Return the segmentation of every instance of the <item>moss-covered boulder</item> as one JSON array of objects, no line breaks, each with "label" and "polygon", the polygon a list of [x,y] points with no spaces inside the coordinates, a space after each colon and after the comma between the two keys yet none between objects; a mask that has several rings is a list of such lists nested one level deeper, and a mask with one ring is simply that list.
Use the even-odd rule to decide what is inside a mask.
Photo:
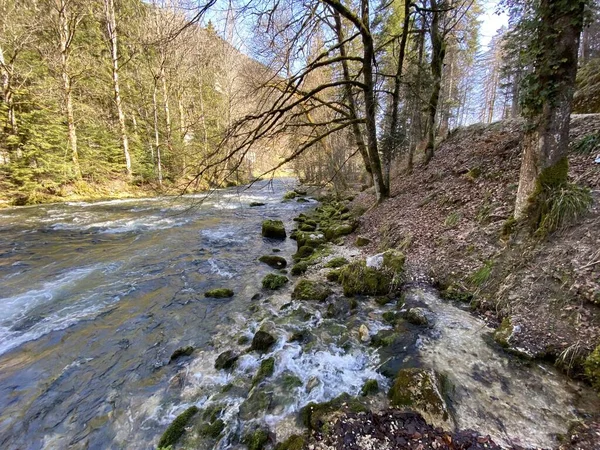
[{"label": "moss-covered boulder", "polygon": [[327,280],[333,282],[339,282],[339,279],[341,271],[340,269],[335,269],[330,271],[329,271],[326,276]]},{"label": "moss-covered boulder", "polygon": [[293,256],[294,261],[295,260],[299,260],[310,257],[315,251],[316,250],[312,247],[308,246],[303,246],[298,249],[298,250]]},{"label": "moss-covered boulder", "polygon": [[276,290],[284,286],[289,280],[285,275],[270,273],[263,278],[262,283],[263,288],[271,290]]},{"label": "moss-covered boulder", "polygon": [[272,356],[262,361],[260,366],[252,381],[252,385],[254,386],[258,384],[273,374],[275,365],[275,360]]},{"label": "moss-covered boulder", "polygon": [[304,274],[308,269],[308,263],[303,261],[300,261],[293,266],[291,270],[291,274],[296,276]]},{"label": "moss-covered boulder", "polygon": [[239,355],[232,350],[227,350],[219,355],[216,360],[214,365],[215,369],[220,370],[226,370],[231,369],[239,358]]},{"label": "moss-covered boulder", "polygon": [[158,445],[159,448],[167,447],[175,445],[179,440],[185,431],[185,428],[193,416],[197,414],[199,410],[195,405],[186,410],[175,419],[163,434],[160,439]]},{"label": "moss-covered boulder", "polygon": [[198,429],[199,435],[203,437],[209,437],[207,438],[217,439],[221,434],[225,428],[225,424],[223,420],[218,419],[213,422],[202,424]]},{"label": "moss-covered boulder", "polygon": [[308,280],[305,279],[298,282],[296,285],[292,294],[292,298],[298,300],[306,300],[325,301],[333,292],[327,285],[321,282]]},{"label": "moss-covered boulder", "polygon": [[311,430],[320,431],[328,421],[332,414],[346,410],[353,412],[365,412],[369,409],[360,401],[346,393],[328,402],[318,404],[312,402],[301,409],[300,414],[302,422],[305,426]]},{"label": "moss-covered boulder", "polygon": [[306,446],[306,441],[304,437],[297,435],[293,435],[283,442],[279,443],[275,446],[275,450],[303,450]]},{"label": "moss-covered boulder", "polygon": [[267,392],[257,385],[251,392],[245,401],[240,406],[239,413],[241,420],[247,420],[254,419],[262,413],[266,411],[270,408],[273,401],[273,392]]},{"label": "moss-covered boulder", "polygon": [[234,291],[230,289],[226,288],[216,288],[205,292],[204,296],[207,298],[217,298],[215,299],[229,298],[234,296]]},{"label": "moss-covered boulder", "polygon": [[328,261],[325,265],[326,268],[339,268],[348,264],[349,263],[347,259],[343,257],[339,256],[341,257],[335,257]]},{"label": "moss-covered boulder", "polygon": [[398,338],[399,334],[393,330],[382,330],[377,333],[371,337],[370,345],[374,347],[387,347],[392,345],[397,338]]},{"label": "moss-covered boulder", "polygon": [[370,244],[371,242],[370,240],[364,237],[358,236],[355,242],[355,246],[360,247],[364,247]]},{"label": "moss-covered boulder", "polygon": [[377,380],[373,379],[368,379],[364,384],[361,390],[361,395],[364,396],[368,396],[376,394],[379,392],[379,385]]},{"label": "moss-covered boulder", "polygon": [[495,331],[493,336],[495,341],[503,347],[507,349],[510,345],[510,342],[509,342],[513,332],[513,326],[509,317],[505,317],[502,321],[500,325]]},{"label": "moss-covered boulder", "polygon": [[367,266],[364,261],[356,261],[341,269],[339,277],[339,281],[343,287],[344,295],[348,296],[361,295],[368,295],[375,296],[388,294],[392,285],[393,277],[390,273]]},{"label": "moss-covered boulder", "polygon": [[269,435],[267,430],[259,429],[247,434],[243,437],[242,441],[248,448],[248,450],[260,450],[264,449],[267,445],[269,441]]},{"label": "moss-covered boulder", "polygon": [[348,235],[354,232],[357,226],[355,223],[344,223],[332,226],[325,230],[325,237],[330,241],[343,236]]},{"label": "moss-covered boulder", "polygon": [[175,361],[180,358],[184,357],[189,356],[193,353],[195,347],[191,346],[184,346],[186,347],[181,347],[175,350],[172,354],[170,358],[170,363]]},{"label": "moss-covered boulder", "polygon": [[584,363],[584,367],[585,373],[587,377],[595,388],[600,391],[600,345],[595,348],[595,349],[586,359]]},{"label": "moss-covered boulder", "polygon": [[276,341],[275,337],[269,333],[262,330],[258,330],[255,334],[252,341],[251,348],[252,351],[267,352],[273,345]]},{"label": "moss-covered boulder", "polygon": [[299,230],[303,232],[312,232],[316,230],[316,225],[310,224],[306,222],[302,223],[298,226],[298,228]]},{"label": "moss-covered boulder", "polygon": [[432,370],[416,368],[401,369],[397,375],[388,395],[391,406],[413,410],[421,414],[427,422],[435,426],[447,428],[448,424],[449,416],[448,410],[442,394],[442,384],[437,374]]},{"label": "moss-covered boulder", "polygon": [[408,322],[414,325],[421,326],[428,326],[429,322],[428,315],[425,309],[420,307],[414,307],[407,310],[404,314],[404,319]]},{"label": "moss-covered boulder", "polygon": [[283,195],[283,200],[290,200],[295,199],[298,195],[297,193],[293,191],[290,191]]},{"label": "moss-covered boulder", "polygon": [[262,224],[262,236],[267,238],[278,239],[285,239],[287,235],[285,229],[283,222],[280,220],[265,220]]},{"label": "moss-covered boulder", "polygon": [[406,259],[404,254],[397,250],[391,249],[383,252],[383,268],[391,272],[395,275],[401,275],[404,271],[405,259]]},{"label": "moss-covered boulder", "polygon": [[300,231],[296,233],[296,239],[298,248],[305,246],[316,248],[326,243],[326,238],[322,233],[316,232],[302,232]]},{"label": "moss-covered boulder", "polygon": [[268,265],[273,268],[278,269],[282,269],[286,267],[287,266],[287,262],[285,258],[279,256],[273,255],[264,255],[259,258],[259,261]]}]

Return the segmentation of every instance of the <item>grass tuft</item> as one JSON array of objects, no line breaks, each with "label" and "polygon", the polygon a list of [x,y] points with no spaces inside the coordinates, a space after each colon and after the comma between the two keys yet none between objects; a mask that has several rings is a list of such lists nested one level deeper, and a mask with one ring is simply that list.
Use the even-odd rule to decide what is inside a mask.
[{"label": "grass tuft", "polygon": [[541,236],[544,237],[554,232],[565,228],[579,221],[589,210],[593,203],[593,199],[589,189],[572,183],[567,183],[551,191],[544,200],[543,210],[547,211],[543,215],[536,233]]}]

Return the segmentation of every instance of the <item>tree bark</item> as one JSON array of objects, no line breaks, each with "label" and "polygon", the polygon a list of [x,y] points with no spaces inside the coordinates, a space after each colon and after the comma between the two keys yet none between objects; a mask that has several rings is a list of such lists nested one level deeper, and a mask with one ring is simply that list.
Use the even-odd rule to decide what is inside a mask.
[{"label": "tree bark", "polygon": [[157,89],[157,80],[155,77],[153,88],[153,103],[154,125],[154,134],[156,154],[157,174],[158,182],[161,187],[162,185],[162,178],[163,180],[162,171],[160,141],[158,117]]},{"label": "tree bark", "polygon": [[534,219],[535,208],[528,208],[536,203],[538,195],[563,184],[567,181],[568,169],[567,155],[568,151],[570,116],[575,84],[580,36],[582,30],[585,1],[566,2],[555,0],[541,0],[539,8],[540,24],[537,33],[538,56],[534,66],[533,76],[536,82],[536,90],[529,94],[528,107],[526,114],[528,124],[523,143],[523,155],[514,215],[516,219]]},{"label": "tree bark", "polygon": [[129,150],[129,145],[125,115],[123,111],[120,89],[119,76],[118,43],[118,38],[114,4],[114,0],[104,0],[104,8],[108,40],[109,38],[112,69],[113,93],[117,113],[120,131],[121,144],[125,160],[126,172],[130,179],[132,175],[131,160]]}]

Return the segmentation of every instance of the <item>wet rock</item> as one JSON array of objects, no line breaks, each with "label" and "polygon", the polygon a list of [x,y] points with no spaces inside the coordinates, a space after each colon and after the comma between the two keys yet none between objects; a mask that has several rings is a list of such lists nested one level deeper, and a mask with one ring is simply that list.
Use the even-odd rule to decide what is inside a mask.
[{"label": "wet rock", "polygon": [[309,200],[304,198],[298,198],[296,201],[299,203],[309,203]]},{"label": "wet rock", "polygon": [[193,416],[197,414],[199,410],[195,405],[186,410],[175,419],[163,434],[159,440],[158,447],[160,448],[172,446],[176,444],[185,432],[185,428]]},{"label": "wet rock", "polygon": [[211,423],[206,423],[200,426],[198,430],[199,435],[203,437],[209,437],[207,438],[217,439],[221,434],[225,427],[224,420],[218,419]]},{"label": "wet rock", "polygon": [[270,333],[260,330],[256,332],[253,338],[251,346],[251,350],[261,352],[267,352],[272,346],[276,341],[276,340]]},{"label": "wet rock", "polygon": [[368,328],[365,324],[361,324],[358,330],[359,341],[364,342],[369,342],[371,338],[370,336],[370,332]]},{"label": "wet rock", "polygon": [[302,189],[297,188],[293,190],[297,195],[301,196],[305,196],[307,195],[307,191]]},{"label": "wet rock", "polygon": [[308,270],[308,263],[301,261],[294,265],[291,270],[291,274],[296,276],[300,275],[304,273]]},{"label": "wet rock", "polygon": [[302,383],[301,379],[291,373],[285,373],[282,377],[281,382],[282,386],[288,391],[295,388],[302,386],[303,383]]},{"label": "wet rock", "polygon": [[252,383],[252,387],[258,384],[264,380],[272,375],[274,371],[275,361],[274,357],[270,357],[262,361],[258,371],[253,378]]},{"label": "wet rock", "polygon": [[401,321],[401,315],[396,312],[392,311],[387,311],[382,314],[382,317],[384,321],[392,325],[396,325],[397,323]]},{"label": "wet rock", "polygon": [[261,294],[259,293],[257,293],[253,295],[251,299],[253,301],[259,300],[261,298]]},{"label": "wet rock", "polygon": [[327,316],[331,318],[336,317],[348,316],[353,308],[353,305],[351,300],[347,298],[342,297],[340,298],[336,298],[328,305],[327,312]]},{"label": "wet rock", "polygon": [[358,400],[345,393],[334,399],[328,402],[318,404],[312,402],[300,410],[301,421],[304,425],[311,430],[318,431],[322,430],[323,426],[328,422],[329,417],[335,413],[342,411],[361,412],[369,411],[364,404]]},{"label": "wet rock", "polygon": [[173,362],[182,357],[190,356],[193,352],[195,347],[191,346],[186,346],[177,349],[173,352],[170,358],[169,363]]},{"label": "wet rock", "polygon": [[414,307],[407,310],[404,314],[404,319],[408,322],[414,325],[421,326],[429,326],[429,320],[427,316],[426,309],[418,307]]},{"label": "wet rock", "polygon": [[325,265],[326,268],[339,268],[348,264],[349,263],[347,259],[343,257],[335,257],[328,261]]},{"label": "wet rock", "polygon": [[234,292],[230,289],[224,288],[216,288],[218,289],[213,289],[206,292],[205,292],[204,296],[207,298],[215,298],[219,299],[224,298],[229,298],[234,296]]},{"label": "wet rock", "polygon": [[216,360],[214,365],[215,369],[220,370],[227,370],[232,368],[240,356],[232,350],[227,350],[219,355]]},{"label": "wet rock", "polygon": [[267,445],[269,441],[269,434],[267,430],[259,429],[251,433],[247,434],[243,437],[242,441],[248,448],[248,450],[260,450],[264,449]]},{"label": "wet rock", "polygon": [[291,336],[288,341],[288,342],[292,342],[307,343],[312,339],[312,337],[311,333],[307,330],[301,330],[299,331],[295,331]]},{"label": "wet rock", "polygon": [[358,236],[355,242],[355,246],[358,247],[364,247],[370,244],[371,242],[370,240],[364,237]]},{"label": "wet rock", "polygon": [[276,290],[284,286],[289,280],[285,275],[276,274],[270,273],[272,274],[268,274],[263,278],[262,283],[263,288],[271,290]]},{"label": "wet rock", "polygon": [[273,392],[266,392],[260,389],[260,386],[256,386],[252,391],[250,395],[240,406],[239,415],[242,420],[248,420],[256,418],[258,414],[268,410],[273,400]]},{"label": "wet rock", "polygon": [[368,379],[364,384],[361,390],[361,395],[364,396],[368,396],[376,394],[379,392],[379,385],[377,380],[373,379]]},{"label": "wet rock", "polygon": [[240,336],[237,341],[238,345],[245,345],[249,343],[250,342],[250,338],[249,337],[244,335],[245,336]]},{"label": "wet rock", "polygon": [[292,298],[298,300],[306,300],[325,301],[328,296],[332,294],[332,290],[325,284],[320,282],[308,280],[302,280],[297,283],[292,294]]},{"label": "wet rock", "polygon": [[[376,347],[386,347],[391,346],[394,342],[398,335],[399,334],[392,330],[382,330],[371,337],[371,346]],[[393,376],[397,372],[394,372]]]},{"label": "wet rock", "polygon": [[283,195],[283,200],[290,200],[295,199],[298,195],[297,193],[293,191],[290,191]]},{"label": "wet rock", "polygon": [[321,383],[319,379],[316,377],[312,377],[308,380],[307,384],[306,389],[305,388],[307,394],[309,393]]},{"label": "wet rock", "polygon": [[283,442],[279,443],[275,446],[275,450],[303,450],[306,445],[306,440],[301,436],[297,435],[293,435]]},{"label": "wet rock", "polygon": [[342,268],[340,273],[339,280],[343,287],[344,295],[351,297],[355,295],[370,295],[374,296],[387,294],[391,288],[393,278],[389,273],[376,269],[367,266],[364,261],[356,261]]},{"label": "wet rock", "polygon": [[427,422],[437,426],[447,426],[449,418],[448,409],[441,393],[441,383],[439,378],[435,371],[428,369],[411,368],[399,370],[393,385],[390,390],[388,395],[392,406],[402,408],[407,408],[415,411],[421,414]]},{"label": "wet rock", "polygon": [[265,220],[262,224],[262,236],[265,237],[275,239],[286,239],[286,233],[284,225],[281,220]]},{"label": "wet rock", "polygon": [[248,205],[251,207],[256,207],[265,206],[265,203],[259,202],[252,202]]},{"label": "wet rock", "polygon": [[279,256],[271,255],[264,255],[259,258],[259,261],[264,263],[275,269],[282,269],[286,267],[287,266],[287,262],[285,258]]}]

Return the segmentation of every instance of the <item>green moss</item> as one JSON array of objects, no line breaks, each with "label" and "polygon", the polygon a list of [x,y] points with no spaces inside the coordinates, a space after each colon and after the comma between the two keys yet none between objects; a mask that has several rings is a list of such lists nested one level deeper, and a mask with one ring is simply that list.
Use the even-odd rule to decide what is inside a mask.
[{"label": "green moss", "polygon": [[514,216],[512,214],[503,224],[500,235],[501,239],[508,239],[515,231],[518,223]]},{"label": "green moss", "polygon": [[368,267],[364,261],[356,261],[342,268],[338,279],[343,286],[344,295],[348,296],[361,295],[385,295],[389,293],[393,280],[393,276],[387,272]]},{"label": "green moss", "polygon": [[371,341],[370,345],[377,348],[382,347],[387,347],[392,345],[399,336],[400,335],[392,330],[382,330],[378,332],[378,333],[371,337]]},{"label": "green moss", "polygon": [[404,271],[405,260],[406,260],[405,256],[402,252],[395,250],[391,249],[383,252],[383,267],[391,272],[395,275],[401,275]]},{"label": "green moss", "polygon": [[206,292],[205,292],[204,296],[207,298],[218,298],[216,299],[225,298],[229,298],[234,296],[234,292],[230,289],[224,288],[216,288],[218,289],[213,289]]},{"label": "green moss", "polygon": [[332,294],[332,291],[326,284],[315,281],[307,280],[301,280],[295,287],[292,294],[292,298],[298,300],[307,300],[324,301],[328,296]]},{"label": "green moss", "polygon": [[311,232],[316,230],[316,225],[313,225],[306,222],[300,224],[298,228],[300,231],[305,232]]},{"label": "green moss", "polygon": [[346,393],[328,402],[318,404],[313,402],[310,403],[300,410],[300,416],[303,424],[310,429],[316,431],[322,430],[324,426],[327,422],[327,418],[332,414],[343,409],[347,409],[353,412],[366,412],[368,410],[363,403]]},{"label": "green moss", "polygon": [[263,278],[262,283],[263,288],[272,290],[276,290],[282,287],[289,281],[287,277],[283,275],[278,274],[270,273]]},{"label": "green moss", "polygon": [[343,266],[348,264],[348,260],[346,258],[342,257],[335,257],[326,263],[325,267],[328,268],[339,268]]},{"label": "green moss", "polygon": [[286,239],[286,233],[285,228],[281,220],[265,220],[262,224],[262,236],[265,237],[275,239]]},{"label": "green moss", "polygon": [[414,409],[420,413],[429,421],[431,417],[441,418],[445,420],[449,419],[446,407],[441,395],[441,390],[438,379],[433,371],[415,368],[408,368],[399,371],[391,388],[388,394],[391,406],[403,408],[409,408]]},{"label": "green moss", "polygon": [[584,363],[584,368],[585,374],[592,384],[594,388],[600,391],[600,345],[595,348],[595,349],[586,359]]},{"label": "green moss", "polygon": [[316,248],[326,243],[326,240],[323,234],[316,232],[296,232],[296,239],[298,248],[305,246]]},{"label": "green moss", "polygon": [[344,224],[335,225],[325,230],[325,237],[329,240],[333,240],[340,237],[353,233],[356,228],[356,224],[352,223],[342,223]]},{"label": "green moss", "polygon": [[377,380],[373,379],[368,379],[364,384],[361,390],[361,395],[363,396],[367,396],[371,395],[376,394],[379,392],[379,385]]},{"label": "green moss", "polygon": [[382,317],[384,321],[389,323],[392,325],[394,325],[401,319],[399,314],[393,311],[387,311],[382,314]]},{"label": "green moss", "polygon": [[513,330],[513,326],[509,317],[505,317],[502,321],[500,325],[494,333],[494,340],[503,347],[505,348],[509,347],[509,339],[512,334]]},{"label": "green moss", "polygon": [[358,236],[355,242],[355,246],[360,247],[364,247],[370,244],[371,242],[370,240],[364,237]]},{"label": "green moss", "polygon": [[297,376],[287,373],[289,374],[284,374],[282,378],[282,385],[288,390],[289,390],[302,386],[302,381]]},{"label": "green moss", "polygon": [[467,291],[457,284],[453,283],[440,292],[443,299],[465,303],[470,303],[473,299],[473,294]]},{"label": "green moss", "polygon": [[158,447],[167,447],[176,444],[181,437],[185,433],[185,428],[194,415],[198,413],[199,409],[194,405],[186,410],[175,419],[163,434],[159,440]]},{"label": "green moss", "polygon": [[327,280],[333,282],[338,282],[341,270],[339,269],[336,269],[329,271],[326,276]]},{"label": "green moss", "polygon": [[274,372],[275,360],[273,356],[262,361],[259,369],[256,374],[253,378],[252,383],[253,386],[257,385],[265,379],[271,376]]},{"label": "green moss", "polygon": [[269,436],[267,430],[259,429],[255,431],[244,436],[242,441],[248,448],[248,450],[262,450],[267,444],[269,440]]},{"label": "green moss", "polygon": [[308,263],[304,261],[302,261],[297,263],[293,266],[291,270],[291,274],[296,276],[304,274],[308,269]]},{"label": "green moss", "polygon": [[220,419],[218,419],[213,422],[204,424],[199,427],[199,434],[204,437],[207,437],[215,439],[220,436],[225,427],[225,423]]},{"label": "green moss", "polygon": [[283,200],[290,200],[295,199],[298,195],[297,193],[293,191],[290,191],[283,195]]},{"label": "green moss", "polygon": [[377,304],[381,306],[383,306],[389,303],[393,300],[390,296],[379,296],[374,299]]},{"label": "green moss", "polygon": [[268,265],[273,268],[280,269],[284,269],[287,265],[287,261],[282,257],[274,255],[264,255],[259,258],[259,261],[264,263]]},{"label": "green moss", "polygon": [[306,440],[302,436],[296,435],[292,435],[285,441],[276,445],[275,450],[303,450],[306,445]]},{"label": "green moss", "polygon": [[315,250],[314,248],[306,245],[301,247],[297,249],[297,251],[293,256],[293,260],[298,260],[310,257],[314,252]]}]

